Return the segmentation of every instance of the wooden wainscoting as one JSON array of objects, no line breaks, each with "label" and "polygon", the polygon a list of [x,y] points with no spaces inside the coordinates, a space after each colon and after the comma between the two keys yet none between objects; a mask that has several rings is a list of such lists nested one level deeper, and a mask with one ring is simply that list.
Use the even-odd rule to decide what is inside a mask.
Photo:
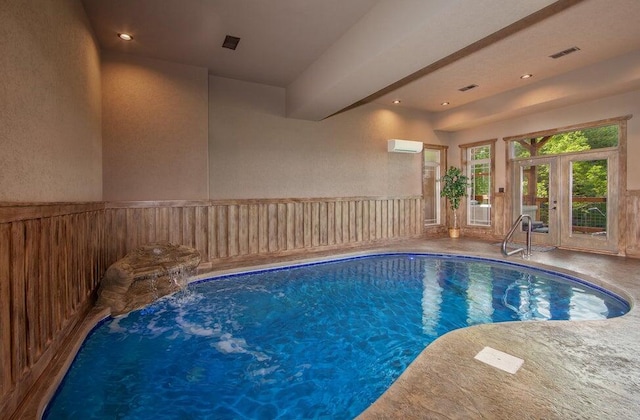
[{"label": "wooden wainscoting", "polygon": [[471,226],[466,224],[467,213],[464,200],[459,211],[460,222],[463,227],[462,232],[463,236],[485,240],[502,241],[504,237],[511,227],[510,218],[506,214],[507,208],[506,193],[494,193],[492,202],[491,217],[491,226]]},{"label": "wooden wainscoting", "polygon": [[422,232],[422,197],[411,197],[204,201],[127,202],[123,203],[0,203],[0,414],[14,414],[47,366],[57,361],[58,354],[68,338],[74,334],[93,305],[93,296],[107,267],[133,249],[146,243],[165,241],[194,247],[201,252],[205,265],[290,255],[319,250],[341,249],[420,236]]},{"label": "wooden wainscoting", "polygon": [[[626,228],[621,230],[621,238],[625,237],[626,246],[625,247],[626,256],[636,258],[640,258],[640,190],[628,190],[626,196]],[[620,210],[622,211],[625,207],[621,206]]]},{"label": "wooden wainscoting", "polygon": [[90,298],[107,266],[103,251],[105,221],[103,203],[55,204],[22,204],[0,203],[0,413],[12,413],[49,363],[68,334],[85,315],[93,303]]},{"label": "wooden wainscoting", "polygon": [[165,241],[190,246],[199,250],[206,264],[227,261],[250,260],[264,257],[293,255],[305,252],[353,247],[365,244],[422,236],[422,198],[418,196],[407,197],[361,198],[282,199],[206,201],[123,202],[106,204],[107,257],[109,261],[115,261],[142,244]]}]

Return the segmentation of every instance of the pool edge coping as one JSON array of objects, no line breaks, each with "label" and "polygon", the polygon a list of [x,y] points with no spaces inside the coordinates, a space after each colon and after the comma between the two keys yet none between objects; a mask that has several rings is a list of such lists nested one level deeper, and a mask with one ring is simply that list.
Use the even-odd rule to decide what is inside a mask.
[{"label": "pool edge coping", "polygon": [[[399,249],[395,245],[387,248],[371,249],[353,252],[342,252],[334,254],[254,265],[241,266],[219,270],[207,270],[193,276],[188,280],[188,284],[202,282],[212,279],[236,276],[247,274],[278,270],[290,267],[299,267],[381,255],[415,255],[457,257],[466,257],[472,259],[490,261],[511,265],[538,269],[552,273],[570,277],[581,282],[625,301],[629,307],[629,311],[619,317],[600,320],[574,321],[567,320],[566,322],[607,322],[628,316],[636,308],[636,299],[622,287],[603,279],[560,267],[529,260],[524,260],[516,262],[512,260],[495,258],[463,251],[455,252],[438,252],[413,249]],[[60,357],[51,368],[56,370],[45,380],[38,390],[41,395],[37,403],[37,419],[42,419],[46,408],[53,398],[87,337],[101,322],[111,317],[109,309],[94,306],[89,313],[81,322],[78,328],[61,351]],[[437,341],[456,331],[461,331],[481,327],[486,324],[469,326],[451,331],[435,340],[425,347],[422,351]],[[513,321],[504,323],[490,323],[494,325],[520,323],[542,323],[548,321]],[[385,393],[394,386],[395,382],[386,389]],[[359,416],[367,412],[367,407]],[[405,371],[409,370],[411,363]]]}]

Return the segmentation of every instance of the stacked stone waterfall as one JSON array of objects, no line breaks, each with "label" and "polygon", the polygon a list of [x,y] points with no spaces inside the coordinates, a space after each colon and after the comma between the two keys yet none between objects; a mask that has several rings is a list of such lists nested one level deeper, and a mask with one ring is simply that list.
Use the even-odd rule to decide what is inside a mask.
[{"label": "stacked stone waterfall", "polygon": [[194,275],[201,258],[200,253],[196,250],[186,246],[163,243],[146,245],[134,250],[109,267],[100,283],[97,306],[110,308],[112,316],[122,315],[145,306],[161,297],[174,293],[180,290],[186,286],[188,278]]}]

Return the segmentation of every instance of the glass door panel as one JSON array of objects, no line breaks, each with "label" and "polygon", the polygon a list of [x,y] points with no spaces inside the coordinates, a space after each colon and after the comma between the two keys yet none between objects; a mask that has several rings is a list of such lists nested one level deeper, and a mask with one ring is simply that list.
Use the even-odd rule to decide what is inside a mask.
[{"label": "glass door panel", "polygon": [[[521,214],[525,214],[531,217],[533,242],[538,244],[557,245],[558,232],[557,215],[556,174],[556,162],[552,159],[539,159],[535,161],[519,162],[519,174],[516,185],[520,185],[520,193],[515,208],[514,220]],[[523,231],[527,230],[529,221],[524,221],[523,226]],[[520,239],[524,238],[524,234],[520,234]]]},{"label": "glass door panel", "polygon": [[571,183],[570,187],[571,195],[571,235],[585,235],[606,240],[607,234],[607,198],[608,194],[607,159],[592,160],[571,162]]},{"label": "glass door panel", "polygon": [[568,196],[562,207],[562,215],[563,223],[561,245],[571,247],[615,252],[618,248],[618,227],[617,220],[618,212],[617,187],[617,174],[611,172],[617,168],[617,154],[610,152],[596,152],[577,156],[563,156],[561,166]]},{"label": "glass door panel", "polygon": [[[569,248],[613,252],[618,252],[618,180],[619,174],[616,173],[618,158],[616,151],[594,151],[535,158],[516,161],[514,177],[516,188],[514,192],[512,224],[520,214],[529,214],[532,220],[533,244],[560,246]],[[517,241],[524,242],[525,238],[524,232],[519,232],[516,236]]]}]

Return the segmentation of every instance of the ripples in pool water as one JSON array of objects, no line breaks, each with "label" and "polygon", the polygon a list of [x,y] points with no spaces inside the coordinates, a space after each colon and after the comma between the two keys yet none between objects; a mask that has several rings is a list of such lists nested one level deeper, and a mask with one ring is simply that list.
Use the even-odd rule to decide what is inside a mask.
[{"label": "ripples in pool water", "polygon": [[188,292],[181,292],[122,318],[110,319],[96,327],[84,344],[44,417],[48,419],[88,418],[97,419],[243,419],[354,418],[376,400],[431,341],[451,330],[477,324],[519,320],[586,320],[620,316],[629,309],[621,299],[551,273],[480,259],[415,255],[384,255],[220,278],[190,285]]}]

